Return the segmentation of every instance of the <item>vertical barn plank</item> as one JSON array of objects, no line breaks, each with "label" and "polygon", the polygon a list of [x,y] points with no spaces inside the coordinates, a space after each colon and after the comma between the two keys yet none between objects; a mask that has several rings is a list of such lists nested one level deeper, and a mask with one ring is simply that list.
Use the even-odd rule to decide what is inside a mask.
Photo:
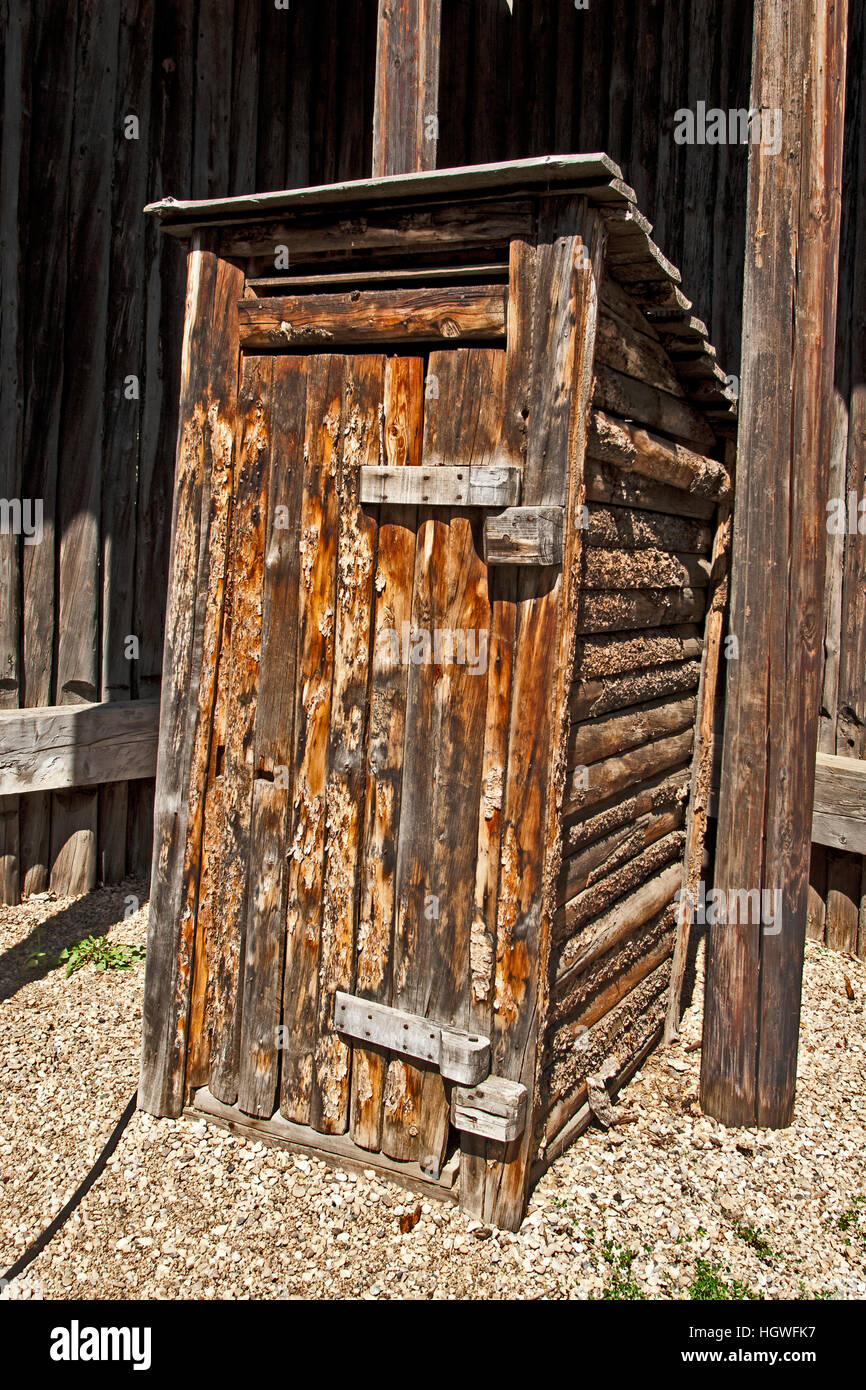
[{"label": "vertical barn plank", "polygon": [[354,928],[359,886],[367,715],[369,692],[372,585],[375,555],[375,522],[359,503],[360,466],[379,462],[379,413],[383,395],[383,358],[371,355],[347,358],[343,405],[343,454],[340,480],[335,643],[326,810],[325,862],[315,1078],[312,1105],[312,1124],[323,1133],[344,1133],[348,1125],[350,1092],[350,1047],[333,1032],[334,994],[337,989],[350,990],[353,982]]},{"label": "vertical barn plank", "polygon": [[210,720],[213,705],[217,641],[222,617],[209,602],[212,570],[224,565],[226,535],[212,532],[212,469],[217,497],[232,479],[237,396],[237,303],[243,285],[243,272],[218,258],[196,232],[189,252],[178,447],[172,519],[169,599],[167,612],[154,825],[154,841],[139,1101],[142,1108],[156,1114],[179,1114],[184,1102],[184,1079],[205,782],[210,756]]},{"label": "vertical barn plank", "polygon": [[678,266],[682,257],[685,223],[682,213],[685,166],[685,149],[674,141],[675,112],[687,106],[688,60],[686,0],[664,0],[663,30],[665,49],[665,60],[661,78],[661,92],[658,126],[659,134],[656,178],[657,198],[655,205],[643,209],[654,224],[654,240]]},{"label": "vertical barn plank", "polygon": [[338,20],[339,0],[320,0],[316,8],[314,78],[312,90],[312,130],[316,133],[311,142],[311,166],[312,180],[315,184],[334,182],[336,175],[336,150],[338,95],[338,56],[340,32],[344,27],[343,16]]},{"label": "vertical barn plank", "polygon": [[292,795],[288,774],[292,759],[297,650],[300,518],[303,477],[306,388],[306,360],[300,356],[273,358],[270,478],[263,595],[261,664],[255,722],[254,783],[243,996],[238,1104],[245,1112],[270,1118],[276,1106],[279,1066],[278,1042],[284,961],[286,856]]},{"label": "vertical barn plank", "polygon": [[[229,193],[230,167],[232,144],[232,64],[235,10],[218,0],[198,0],[195,57],[194,120],[192,126],[193,155],[191,197],[196,198],[222,197]],[[240,113],[235,113],[235,119],[243,119]]]},{"label": "vertical barn plank", "polygon": [[[105,393],[105,434],[102,463],[101,534],[102,573],[101,700],[129,700],[135,692],[138,658],[127,654],[126,640],[135,634],[132,623],[135,552],[135,508],[145,345],[140,332],[145,310],[145,276],[146,221],[140,212],[147,196],[151,123],[150,118],[153,0],[123,0],[121,12],[114,119],[112,226],[116,231],[111,243],[108,267],[109,293]],[[107,783],[99,792],[98,877],[105,883],[120,882],[126,871],[128,782]],[[138,139],[126,139],[125,120],[131,114],[139,120]]]},{"label": "vertical barn plank", "polygon": [[[232,587],[231,634],[224,674],[227,712],[219,869],[213,949],[208,968],[215,981],[210,1091],[226,1104],[235,1104],[238,1092],[245,937],[250,864],[254,771],[254,735],[261,653],[265,542],[271,449],[273,358],[243,357],[240,389],[236,481],[232,506],[229,563]],[[277,852],[271,828],[259,823],[266,837],[263,852],[268,862]],[[216,654],[207,653],[205,678],[212,686]],[[269,803],[264,801],[261,809],[266,815]]]},{"label": "vertical barn plank", "polygon": [[[715,883],[726,890],[779,890],[784,894],[781,931],[764,933],[761,923],[731,924],[710,934],[701,1083],[702,1107],[725,1123],[785,1126],[793,1113],[817,727],[826,529],[825,501],[832,417],[832,346],[836,301],[846,9],[844,1],[831,9],[812,0],[758,1],[755,11],[752,107],[782,111],[784,158],[763,144],[752,144],[749,155],[749,205],[739,457],[740,497],[734,523],[731,629],[740,640],[740,660],[729,662]],[[747,780],[752,793],[745,804],[736,792]],[[763,252],[768,243],[779,249],[770,262]]]},{"label": "vertical barn plank", "polygon": [[[227,194],[243,195],[256,188],[256,173],[258,133],[258,111],[260,87],[260,63],[265,55],[261,42],[259,8],[254,2],[236,6],[232,61],[229,166]],[[276,13],[278,20],[285,21],[285,12]]]},{"label": "vertical barn plank", "polygon": [[[382,507],[379,513],[374,591],[375,609],[371,662],[369,724],[364,812],[364,834],[356,959],[355,990],[361,997],[391,1003],[397,859],[405,733],[408,671],[389,635],[402,633],[403,625],[410,622],[415,556],[415,509]],[[423,359],[393,357],[386,360],[381,445],[384,462],[393,467],[420,465],[423,422],[424,366]],[[377,1150],[382,1142],[383,1110],[388,1060],[382,1051],[357,1047],[353,1049],[351,1136],[359,1146]]]},{"label": "vertical barn plank", "polygon": [[292,778],[293,810],[287,882],[287,931],[283,1010],[284,1044],[281,1061],[281,1112],[290,1120],[310,1124],[317,1022],[318,962],[322,923],[328,742],[333,671],[339,486],[342,426],[343,358],[320,354],[310,358],[308,368],[305,469],[301,512],[299,620]]},{"label": "vertical barn plank", "polygon": [[437,134],[434,122],[437,118],[441,16],[441,0],[380,0],[379,7],[374,120],[373,177],[436,168]]},{"label": "vertical barn plank", "polygon": [[277,186],[295,187],[310,186],[316,181],[312,173],[313,145],[311,117],[312,105],[312,85],[315,80],[322,80],[321,75],[314,73],[314,42],[317,17],[309,7],[293,6],[291,12],[291,29],[289,41],[287,78],[289,91],[287,124],[288,138],[285,154],[286,164],[284,179]]},{"label": "vertical barn plank", "polygon": [[[100,692],[100,615],[99,570],[101,492],[101,453],[104,431],[104,389],[108,325],[108,282],[104,270],[110,252],[112,163],[119,20],[119,9],[84,4],[79,7],[70,187],[68,254],[71,271],[66,302],[66,344],[58,494],[59,561],[58,574],[56,704],[98,700]],[[94,888],[97,874],[98,792],[73,790],[54,793],[51,832],[51,887],[59,893],[81,893]],[[91,345],[86,353],[81,350],[82,340]]]},{"label": "vertical barn plank", "polygon": [[286,149],[291,127],[287,112],[289,53],[295,59],[295,48],[290,46],[290,34],[297,17],[298,6],[279,10],[272,4],[264,3],[261,8],[259,95],[257,110],[256,170],[254,180],[248,186],[261,191],[277,190],[286,186]]},{"label": "vertical barn plank", "polygon": [[[24,494],[43,501],[43,539],[40,545],[23,547],[23,654],[24,702],[28,707],[53,703],[54,650],[57,477],[65,340],[57,330],[55,315],[63,309],[67,290],[68,268],[66,255],[58,255],[53,238],[31,238],[25,270],[27,357],[24,397]],[[60,17],[45,6],[34,12],[33,59],[34,86],[31,119],[31,146],[40,152],[40,177],[28,188],[29,215],[33,226],[66,228],[68,220],[77,7],[69,6]],[[20,804],[21,886],[25,895],[44,891],[49,884],[51,793],[23,797]]]},{"label": "vertical barn plank", "polygon": [[[0,402],[0,500],[9,501],[22,497],[22,471],[24,336],[22,287],[25,252],[29,123],[29,16],[26,8],[2,4],[0,24],[4,38],[2,105],[3,119],[0,152]],[[16,708],[21,702],[21,665],[20,634],[22,587],[21,559],[24,549],[23,540],[11,529],[0,536],[0,708]],[[0,904],[19,902],[21,880],[18,797],[1,797],[0,802]]]}]

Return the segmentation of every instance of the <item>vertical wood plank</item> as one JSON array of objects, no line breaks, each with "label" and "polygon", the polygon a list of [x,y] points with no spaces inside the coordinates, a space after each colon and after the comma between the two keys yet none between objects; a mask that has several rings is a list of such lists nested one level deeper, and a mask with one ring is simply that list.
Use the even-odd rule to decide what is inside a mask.
[{"label": "vertical wood plank", "polygon": [[[436,682],[433,666],[412,660],[412,642],[420,628],[431,634],[446,603],[446,565],[448,528],[442,509],[418,508],[411,620],[405,736],[396,879],[396,905],[392,1002],[395,1007],[426,1014],[424,995],[429,984],[419,967],[425,935],[433,929],[431,916],[436,910],[436,891],[430,879],[430,829],[434,813],[435,780],[440,759],[442,707],[436,702]],[[382,1142],[383,1151],[399,1160],[425,1160],[421,1150],[421,1106],[425,1069],[397,1058],[390,1060],[387,1077]],[[431,361],[430,380],[437,379],[437,391],[443,389]],[[422,460],[426,462],[426,410]]]},{"label": "vertical wood plank", "polygon": [[379,0],[373,147],[373,177],[436,168],[441,0]]},{"label": "vertical wood plank", "polygon": [[360,467],[379,461],[379,414],[383,396],[383,358],[372,355],[346,358],[343,400],[343,453],[340,479],[334,667],[329,741],[322,930],[319,965],[318,1023],[312,1113],[314,1127],[325,1133],[344,1133],[349,1121],[351,1048],[333,1031],[335,990],[351,990],[354,976],[355,920],[358,902],[365,779],[366,724],[369,698],[370,646],[376,525],[359,501]]},{"label": "vertical wood plank", "polygon": [[[27,356],[24,398],[24,449],[22,482],[25,495],[43,499],[43,539],[40,545],[23,547],[23,655],[24,703],[29,706],[47,705],[53,702],[56,544],[57,474],[64,360],[64,338],[56,331],[55,314],[65,303],[68,274],[67,256],[57,254],[53,238],[31,238],[25,270]],[[77,7],[69,6],[60,18],[44,9],[34,17],[33,49],[34,93],[31,115],[31,146],[41,151],[41,176],[29,187],[28,202],[32,226],[67,227],[68,220]],[[20,803],[21,885],[24,895],[45,891],[49,883],[51,795],[46,793],[23,798]]]},{"label": "vertical wood plank", "polygon": [[482,1209],[499,1225],[515,1228],[523,1218],[533,1146],[537,1040],[543,1021],[549,936],[561,850],[559,816],[566,767],[567,701],[575,637],[575,604],[580,542],[576,508],[582,503],[586,419],[592,376],[598,281],[604,250],[602,229],[580,199],[541,209],[534,289],[529,426],[523,495],[526,505],[564,504],[572,520],[567,529],[570,541],[561,569],[527,571],[519,580],[498,899],[493,1045],[493,1071],[526,1085],[530,1096],[525,1133],[508,1145],[486,1182]]},{"label": "vertical wood plank", "polygon": [[224,565],[226,535],[212,532],[212,499],[230,486],[234,464],[234,430],[236,425],[238,344],[236,303],[242,291],[243,272],[217,257],[197,232],[189,252],[181,382],[180,421],[171,532],[170,580],[163,667],[166,674],[162,698],[154,821],[154,839],[139,1104],[151,1113],[178,1115],[184,1103],[184,1081],[205,783],[210,757],[210,729],[215,683],[215,649],[223,615],[207,604],[211,589],[210,567]]},{"label": "vertical wood plank", "polygon": [[[234,1104],[238,1094],[245,942],[252,843],[255,720],[261,655],[265,544],[271,447],[273,358],[243,356],[239,404],[237,469],[232,509],[229,565],[232,587],[231,632],[224,674],[227,710],[218,887],[209,971],[214,979],[213,1026],[210,1091],[226,1104]],[[273,834],[260,820],[257,825],[266,835],[262,873],[275,868],[276,847]],[[207,652],[205,680],[211,688],[216,665],[215,653]],[[263,801],[263,814],[274,807]]]},{"label": "vertical wood plank", "polygon": [[[750,146],[749,207],[737,506],[734,525],[731,630],[740,640],[740,660],[729,662],[715,883],[726,890],[780,890],[784,897],[780,932],[764,932],[761,923],[729,924],[710,933],[701,1089],[703,1108],[725,1123],[785,1126],[793,1113],[817,727],[826,529],[825,503],[832,417],[832,352],[838,260],[846,4],[826,7],[813,0],[759,1],[755,8],[752,108],[781,111],[783,149],[778,157],[764,143]],[[763,252],[767,243],[778,249],[771,262]],[[745,802],[737,792],[744,784],[751,790]]]},{"label": "vertical wood plank", "polygon": [[[56,703],[63,704],[97,700],[100,692],[99,571],[101,488],[101,453],[105,424],[103,390],[107,350],[108,282],[104,270],[110,250],[112,158],[119,10],[85,5],[79,7],[72,146],[68,244],[70,277],[66,302],[64,384],[58,495],[59,559],[58,563]],[[96,884],[98,792],[73,790],[54,794],[51,831],[51,887],[60,894],[88,892]],[[80,351],[82,339],[92,345],[87,353]]]},{"label": "vertical wood plank", "polygon": [[[389,635],[402,633],[404,623],[410,623],[415,555],[415,509],[382,507],[379,512],[374,590],[374,629],[372,639],[369,724],[364,809],[364,832],[356,957],[355,990],[361,997],[391,1003],[398,839],[400,819],[408,673]],[[391,357],[385,367],[381,449],[383,460],[391,467],[420,465],[423,423],[424,359]],[[388,1060],[381,1050],[353,1047],[351,1125],[352,1140],[365,1149],[378,1149],[382,1141],[383,1111]]]},{"label": "vertical wood plank", "polygon": [[[29,136],[29,16],[26,9],[4,4],[0,13],[0,27],[4,36],[2,105],[3,119],[0,152],[0,403],[0,499],[10,502],[22,496],[22,470],[24,337],[22,286],[26,236],[27,176]],[[0,535],[0,708],[16,708],[21,702],[21,562],[24,546],[21,537],[12,529]],[[4,797],[0,799],[0,903],[18,903],[21,883],[18,797]]]},{"label": "vertical wood plank", "polygon": [[[429,630],[464,635],[466,660],[431,664],[439,754],[435,766],[432,817],[427,829],[428,878],[417,971],[420,988],[417,1003],[433,1020],[469,1027],[471,955],[478,845],[478,808],[481,800],[490,651],[489,647],[491,614],[486,566],[483,562],[479,520],[449,509],[443,562],[445,583],[442,608],[430,614]],[[488,348],[431,353],[428,371],[439,379],[439,398],[425,402],[424,463],[433,467],[456,457],[470,465],[488,465],[498,457],[506,355]],[[438,1071],[426,1070],[423,1078],[420,1135],[421,1167],[437,1177],[445,1156],[449,1122],[450,1094]],[[418,748],[414,754],[426,763],[426,750]]]},{"label": "vertical wood plank", "polygon": [[238,1104],[245,1112],[270,1118],[275,1110],[279,1072],[278,1029],[280,1023],[286,910],[285,895],[286,860],[292,792],[288,774],[292,759],[297,650],[300,521],[306,409],[306,360],[301,357],[275,357],[272,365],[271,460],[263,600],[261,662],[255,723],[254,784],[245,954]]},{"label": "vertical wood plank", "polygon": [[[495,567],[489,573],[491,611],[489,673],[485,725],[474,910],[470,944],[469,1011],[470,1024],[486,1036],[492,1035],[494,1023],[499,878],[502,849],[503,812],[508,760],[508,743],[520,577],[512,567]],[[525,463],[531,387],[536,256],[536,247],[521,239],[510,242],[506,349],[500,446],[502,460],[522,467]],[[502,1158],[502,1145],[490,1143],[464,1132],[461,1136],[460,1178],[461,1206],[484,1220],[491,1217],[496,1165]]]},{"label": "vertical wood plank", "polygon": [[340,462],[342,431],[343,357],[317,354],[308,360],[306,443],[300,543],[301,578],[298,625],[298,655],[294,725],[292,828],[287,879],[287,931],[283,1005],[284,1045],[281,1060],[281,1112],[289,1119],[306,1124],[311,1122],[316,1040],[319,947],[321,939],[329,728],[333,671]]},{"label": "vertical wood plank", "polygon": [[[140,212],[147,195],[151,122],[153,0],[125,0],[121,6],[114,121],[112,227],[116,230],[110,245],[105,394],[105,435],[102,460],[101,515],[102,627],[101,636],[101,699],[128,700],[136,693],[138,657],[128,655],[127,637],[136,636],[132,623],[135,552],[135,508],[144,370],[144,343],[140,329],[145,310],[146,223]],[[99,789],[98,877],[104,883],[120,882],[126,870],[128,782],[114,782]],[[129,114],[138,117],[139,139],[126,139],[125,122]]]}]

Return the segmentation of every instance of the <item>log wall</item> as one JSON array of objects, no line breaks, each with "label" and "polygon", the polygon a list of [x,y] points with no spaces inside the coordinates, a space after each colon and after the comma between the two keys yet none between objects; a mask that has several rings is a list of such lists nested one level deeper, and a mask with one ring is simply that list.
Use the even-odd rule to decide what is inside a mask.
[{"label": "log wall", "polygon": [[[542,1163],[561,1150],[598,1109],[606,1086],[617,1086],[660,1033],[667,1006],[676,937],[676,895],[682,886],[689,826],[687,811],[690,789],[707,796],[693,779],[693,756],[704,648],[704,621],[715,580],[711,564],[718,514],[716,493],[728,491],[720,464],[693,450],[723,450],[687,398],[658,332],[640,314],[624,287],[608,281],[602,289],[596,344],[594,404],[585,465],[586,506],[578,601],[578,634],[571,690],[567,772],[562,811],[562,854],[548,983],[536,1140]],[[668,417],[667,431],[657,430],[661,414]],[[700,862],[700,842],[689,851]]]}]

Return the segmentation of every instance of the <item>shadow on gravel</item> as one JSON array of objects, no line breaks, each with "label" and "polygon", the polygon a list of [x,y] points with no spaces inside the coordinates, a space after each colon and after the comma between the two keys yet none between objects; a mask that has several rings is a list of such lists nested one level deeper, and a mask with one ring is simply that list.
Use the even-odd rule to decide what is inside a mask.
[{"label": "shadow on gravel", "polygon": [[61,950],[91,936],[103,936],[113,927],[123,923],[127,897],[136,897],[141,905],[147,901],[148,887],[140,881],[130,880],[107,889],[99,889],[67,905],[33,928],[26,938],[0,955],[0,1001],[10,998],[24,985],[45,977],[58,967],[57,958]]}]

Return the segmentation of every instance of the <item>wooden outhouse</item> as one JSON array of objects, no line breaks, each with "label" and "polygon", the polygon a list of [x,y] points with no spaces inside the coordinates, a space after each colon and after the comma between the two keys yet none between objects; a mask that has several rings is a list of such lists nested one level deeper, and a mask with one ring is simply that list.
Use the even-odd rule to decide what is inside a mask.
[{"label": "wooden outhouse", "polygon": [[591,1119],[660,1035],[676,943],[674,895],[700,868],[730,493],[732,402],[701,325],[614,164],[603,155],[553,157],[204,202],[163,201],[147,209],[188,245],[187,297],[160,737],[140,1104],[155,1115],[178,1115],[187,1106],[257,1136],[382,1169],[411,1185],[458,1196],[466,1209],[507,1228],[520,1224],[531,1176]]}]

